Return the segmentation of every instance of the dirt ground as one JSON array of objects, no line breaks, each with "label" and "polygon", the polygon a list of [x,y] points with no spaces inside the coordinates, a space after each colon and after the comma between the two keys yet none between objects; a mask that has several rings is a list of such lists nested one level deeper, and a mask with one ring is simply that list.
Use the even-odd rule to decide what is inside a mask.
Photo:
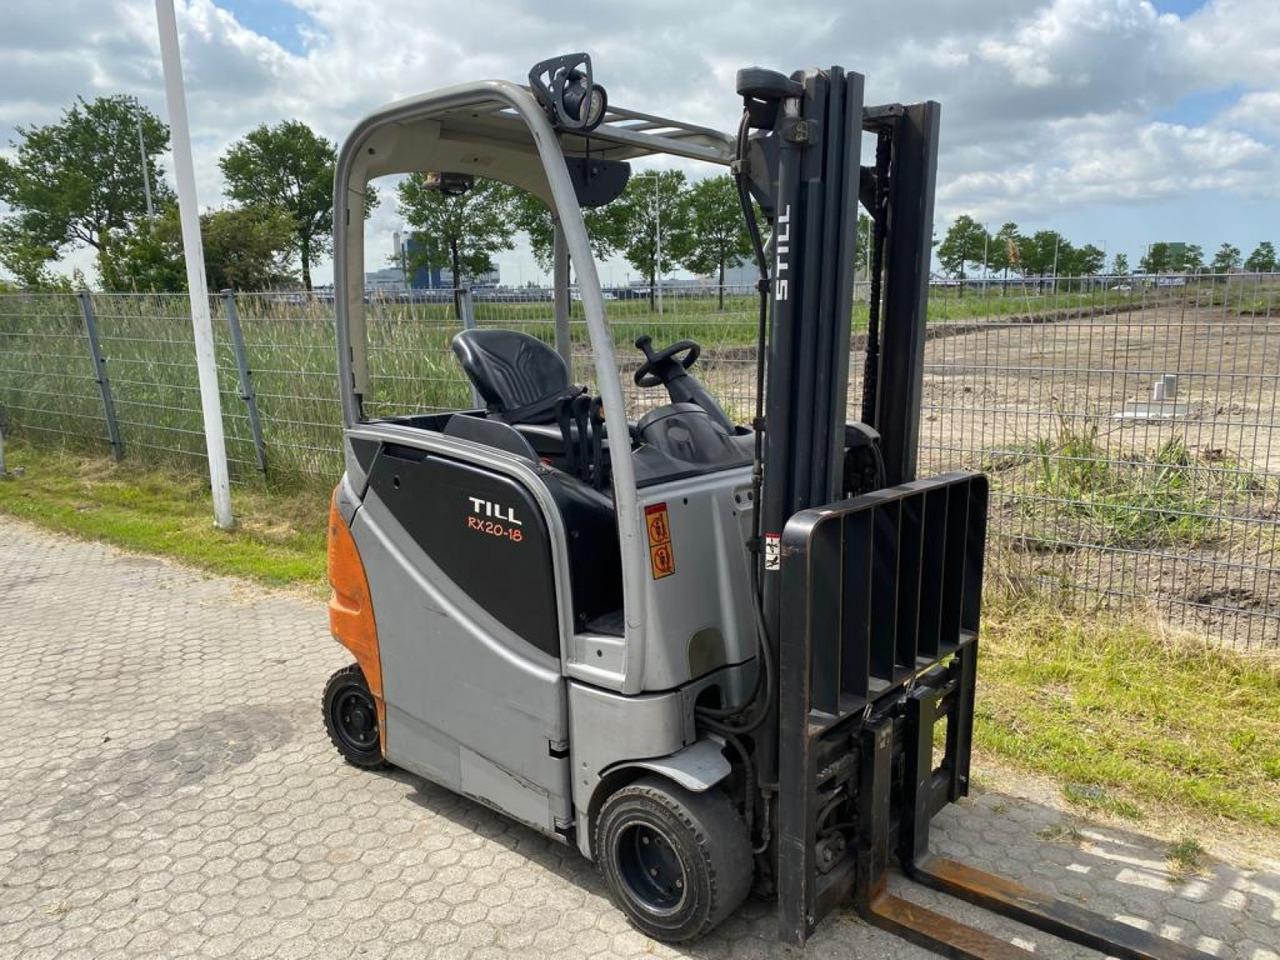
[{"label": "dirt ground", "polygon": [[[920,473],[925,474],[962,467],[986,470],[993,479],[992,523],[1003,549],[991,559],[1009,572],[1054,587],[1082,588],[1085,601],[1150,607],[1174,629],[1188,630],[1241,650],[1280,650],[1280,585],[1277,493],[1280,482],[1280,316],[1248,316],[1231,309],[1173,302],[1102,315],[1063,314],[1000,321],[932,323],[926,350],[921,420]],[[698,373],[740,420],[751,419],[755,363],[741,348],[705,351]],[[1086,459],[1139,486],[1131,506],[1108,499],[1100,520],[1090,492],[1059,481]],[[849,418],[859,417],[863,354],[851,354]],[[1149,520],[1138,537],[1108,526],[1135,516]],[[1171,375],[1163,402],[1152,402],[1154,383]],[[647,391],[634,395],[641,410],[653,399]]]}]

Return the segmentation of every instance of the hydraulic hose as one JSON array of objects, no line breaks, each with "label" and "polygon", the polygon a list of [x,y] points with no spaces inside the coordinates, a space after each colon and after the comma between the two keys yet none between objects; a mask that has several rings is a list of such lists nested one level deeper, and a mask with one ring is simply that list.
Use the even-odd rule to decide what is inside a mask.
[{"label": "hydraulic hose", "polygon": [[[753,495],[752,546],[757,555],[756,568],[751,582],[753,611],[758,643],[758,656],[762,662],[751,693],[744,703],[728,708],[699,707],[696,712],[709,728],[722,735],[750,733],[759,727],[768,715],[773,695],[774,678],[772,650],[763,613],[760,564],[758,560],[761,531],[760,491],[762,486],[765,373],[767,346],[768,300],[770,285],[767,261],[753,204],[748,190],[745,166],[749,144],[749,114],[745,109],[738,129],[737,158],[733,173],[759,272],[757,287],[759,298],[757,333],[757,359],[752,482]],[[741,717],[748,709],[753,713],[745,718]]]}]

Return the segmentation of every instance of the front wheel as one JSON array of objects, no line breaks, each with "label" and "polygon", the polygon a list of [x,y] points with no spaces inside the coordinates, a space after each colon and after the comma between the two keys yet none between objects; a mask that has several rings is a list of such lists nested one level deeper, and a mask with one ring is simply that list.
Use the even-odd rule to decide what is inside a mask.
[{"label": "front wheel", "polygon": [[377,768],[385,765],[382,748],[376,703],[361,669],[356,663],[336,671],[328,680],[322,699],[322,706],[325,726],[331,740],[345,759],[353,765],[364,768]]},{"label": "front wheel", "polygon": [[727,796],[717,789],[696,794],[658,777],[645,777],[621,789],[606,801],[597,819],[595,849],[599,867],[616,903],[640,931],[654,939],[672,944],[703,936],[724,920],[745,898],[752,884],[753,858],[746,827]]}]

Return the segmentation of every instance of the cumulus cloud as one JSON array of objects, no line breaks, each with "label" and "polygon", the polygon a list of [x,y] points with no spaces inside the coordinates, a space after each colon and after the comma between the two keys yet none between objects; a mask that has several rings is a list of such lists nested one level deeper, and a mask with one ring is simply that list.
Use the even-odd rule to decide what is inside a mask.
[{"label": "cumulus cloud", "polygon": [[[938,210],[940,223],[966,210],[988,217],[1034,215],[1072,203],[1160,203],[1191,190],[1274,199],[1280,176],[1280,5],[1271,0],[1211,0],[1189,17],[1161,14],[1148,0],[874,0],[836,7],[807,0],[780,6],[760,0],[732,0],[716,5],[674,0],[598,0],[567,18],[564,5],[543,0],[477,0],[464,8],[438,0],[387,0],[368,7],[345,0],[291,0],[306,20],[305,35],[289,49],[239,23],[228,0],[178,0],[201,202],[221,202],[217,155],[253,125],[297,116],[336,141],[377,103],[466,79],[487,76],[521,78],[535,59],[570,49],[589,49],[613,101],[730,128],[739,108],[732,90],[735,69],[754,63],[783,68],[840,63],[867,74],[869,100],[937,99],[944,103]],[[15,125],[52,121],[75,95],[128,91],[164,113],[152,0],[53,0],[8,12],[0,41],[0,145],[11,139]],[[1184,117],[1179,108],[1187,97],[1224,90],[1232,95],[1215,117]],[[371,248],[382,248],[395,222],[393,205],[385,202],[372,223]]]}]

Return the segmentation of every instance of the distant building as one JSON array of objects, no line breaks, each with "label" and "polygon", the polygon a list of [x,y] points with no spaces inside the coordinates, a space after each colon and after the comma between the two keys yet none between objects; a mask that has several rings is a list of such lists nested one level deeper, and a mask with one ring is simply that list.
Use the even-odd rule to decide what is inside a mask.
[{"label": "distant building", "polygon": [[[393,235],[393,240],[395,255],[403,273],[409,273],[408,289],[415,290],[452,289],[455,285],[451,269],[436,266],[430,267],[420,264],[410,271],[409,264],[413,261],[421,246],[413,236],[396,231]],[[496,269],[470,279],[470,285],[479,287],[496,286],[500,283],[500,272]]]},{"label": "distant building", "polygon": [[379,270],[365,273],[365,284],[366,292],[373,293],[403,293],[405,290],[404,273],[399,267],[390,267]]}]

